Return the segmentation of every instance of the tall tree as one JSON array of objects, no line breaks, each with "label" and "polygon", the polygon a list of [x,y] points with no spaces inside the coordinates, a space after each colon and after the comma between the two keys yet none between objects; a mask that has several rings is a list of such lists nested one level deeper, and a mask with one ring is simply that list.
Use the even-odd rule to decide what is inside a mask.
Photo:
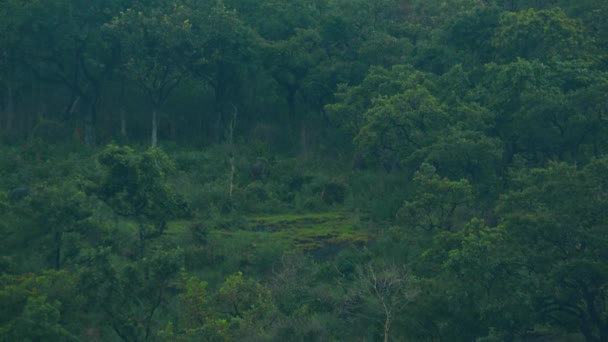
[{"label": "tall tree", "polygon": [[62,86],[68,91],[70,98],[66,108],[66,115],[68,119],[76,113],[82,114],[77,117],[84,122],[86,145],[93,146],[96,142],[97,106],[104,83],[116,61],[116,45],[101,34],[102,24],[108,21],[112,12],[117,9],[112,1],[91,3],[79,0],[62,0],[50,2],[42,1],[14,1],[10,2],[13,6],[10,13],[21,13],[18,18],[27,29],[21,30],[18,48],[25,61],[38,79],[48,83]]},{"label": "tall tree", "polygon": [[519,59],[511,63],[500,65],[488,64],[478,93],[483,104],[497,113],[494,133],[500,137],[504,145],[504,158],[507,165],[512,163],[515,156],[531,164],[538,164],[551,159],[556,159],[574,162],[586,161],[593,156],[599,156],[607,150],[602,136],[607,123],[605,103],[602,93],[606,86],[606,77],[604,73],[593,69],[590,64],[580,60],[544,63]]},{"label": "tall tree", "polygon": [[7,227],[8,238],[14,246],[7,246],[6,254],[23,254],[14,250],[15,245],[22,247],[26,245],[32,248],[29,252],[29,260],[35,260],[34,257],[41,257],[43,265],[36,265],[37,268],[53,268],[57,270],[62,270],[65,260],[74,260],[86,240],[85,238],[94,228],[89,219],[92,215],[92,203],[81,188],[72,180],[66,180],[63,185],[41,184],[33,188],[30,194],[13,204],[11,212],[7,212],[6,218],[21,217],[22,219],[11,222],[11,227]]},{"label": "tall tree", "polygon": [[578,330],[590,342],[605,340],[608,333],[608,318],[606,302],[608,297],[608,269],[604,260],[608,257],[608,240],[605,233],[608,220],[607,211],[608,161],[605,157],[594,161],[581,169],[562,163],[551,163],[545,168],[516,173],[515,186],[502,198],[498,209],[504,226],[510,236],[512,247],[525,256],[526,274],[535,281],[530,289],[535,299],[535,309],[541,321],[550,325]]},{"label": "tall tree", "polygon": [[259,41],[254,31],[241,20],[240,15],[236,10],[228,8],[223,1],[207,2],[203,1],[199,3],[195,9],[197,13],[193,28],[196,39],[195,47],[196,54],[188,66],[189,70],[197,80],[202,81],[205,86],[210,86],[213,91],[213,113],[215,121],[214,130],[216,140],[222,137],[225,129],[230,120],[228,111],[232,112],[239,106],[242,84],[247,76],[257,67],[257,52]]},{"label": "tall tree", "polygon": [[583,51],[582,47],[584,42],[583,29],[582,23],[578,20],[569,18],[565,12],[558,8],[537,11],[533,9],[523,10],[519,12],[507,13],[501,17],[500,26],[497,31],[493,42],[506,60],[510,61],[517,58],[545,60],[552,57],[559,56],[563,59],[569,59],[575,57]]},{"label": "tall tree", "polygon": [[16,107],[16,89],[19,83],[19,79],[25,79],[23,67],[21,63],[24,51],[20,48],[20,38],[25,28],[26,22],[22,20],[14,14],[27,9],[19,8],[15,1],[5,1],[0,4],[0,82],[4,89],[1,93],[4,95],[3,108],[1,112],[4,117],[0,116],[0,129],[2,129],[8,134],[14,134],[13,130]]},{"label": "tall tree", "polygon": [[174,166],[166,154],[157,149],[150,149],[140,154],[127,147],[109,146],[99,154],[99,162],[104,166],[105,171],[100,182],[95,190],[100,198],[112,208],[116,214],[136,220],[140,255],[144,257],[146,242],[152,237],[162,235],[170,218],[178,216],[181,211],[180,206],[180,201],[167,180],[167,174]]},{"label": "tall tree", "polygon": [[189,59],[195,55],[194,46],[193,24],[196,20],[195,12],[192,6],[194,2],[186,0],[176,1],[160,0],[149,3],[141,1],[135,2],[131,7],[117,15],[105,27],[106,31],[121,43],[122,70],[127,77],[135,82],[144,93],[149,103],[151,112],[151,146],[156,147],[158,143],[158,127],[160,111],[173,91],[182,81],[188,75],[186,67]]}]

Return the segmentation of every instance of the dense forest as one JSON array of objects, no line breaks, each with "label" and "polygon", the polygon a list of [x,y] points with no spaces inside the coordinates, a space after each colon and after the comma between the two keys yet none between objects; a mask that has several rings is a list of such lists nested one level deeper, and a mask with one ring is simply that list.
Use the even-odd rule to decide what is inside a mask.
[{"label": "dense forest", "polygon": [[608,0],[0,0],[0,341],[608,341]]}]

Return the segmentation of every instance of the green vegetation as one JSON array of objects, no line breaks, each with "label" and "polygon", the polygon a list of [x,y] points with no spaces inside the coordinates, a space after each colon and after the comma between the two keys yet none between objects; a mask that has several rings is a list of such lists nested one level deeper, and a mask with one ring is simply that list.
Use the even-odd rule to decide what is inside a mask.
[{"label": "green vegetation", "polygon": [[602,342],[608,338],[608,2],[596,0],[563,1],[438,0],[133,0],[0,0],[0,341],[573,341]]}]

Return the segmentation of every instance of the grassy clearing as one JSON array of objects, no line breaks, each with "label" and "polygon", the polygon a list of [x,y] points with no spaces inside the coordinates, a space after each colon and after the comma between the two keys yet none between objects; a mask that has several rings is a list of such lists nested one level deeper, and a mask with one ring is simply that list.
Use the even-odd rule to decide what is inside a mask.
[{"label": "grassy clearing", "polygon": [[[249,217],[236,228],[224,223],[217,227],[212,227],[209,234],[209,245],[226,247],[231,244],[254,248],[274,246],[284,250],[293,249],[308,251],[323,247],[328,244],[332,245],[353,243],[357,244],[366,243],[370,238],[369,233],[361,228],[361,224],[357,215],[341,212],[327,212],[325,213],[295,214],[269,215]],[[164,239],[168,239],[177,245],[183,245],[190,242],[189,221],[175,221],[170,223]]]},{"label": "grassy clearing", "polygon": [[251,218],[249,227],[253,230],[263,232],[271,232],[274,241],[279,241],[287,247],[304,251],[310,251],[330,245],[339,245],[351,243],[366,243],[369,239],[369,234],[360,227],[361,225],[356,215],[340,212],[327,212],[325,213],[297,214],[261,216]]},{"label": "grassy clearing", "polygon": [[[194,222],[185,220],[170,222],[164,235],[148,240],[148,248],[155,250],[180,247],[185,251],[186,267],[189,271],[201,273],[212,283],[221,281],[225,275],[238,271],[260,275],[269,274],[284,253],[307,253],[323,259],[331,258],[346,246],[366,244],[372,236],[368,229],[364,228],[357,214],[344,212],[326,212],[324,213],[268,215],[221,220],[210,227],[205,242],[196,242],[190,228]],[[125,237],[125,245],[131,245],[132,253],[136,252],[137,240],[136,227],[133,222],[121,222],[120,229]]]},{"label": "grassy clearing", "polygon": [[354,244],[365,244],[371,237],[370,233],[362,228],[358,216],[340,212],[326,212],[328,213],[273,215],[249,217],[241,228],[235,229],[212,229],[209,235],[209,240],[206,247],[201,248],[201,256],[195,262],[207,264],[202,267],[190,266],[206,272],[213,272],[217,269],[247,272],[245,273],[262,275],[271,273],[273,268],[285,253],[306,253],[324,259],[330,259],[346,246]]}]

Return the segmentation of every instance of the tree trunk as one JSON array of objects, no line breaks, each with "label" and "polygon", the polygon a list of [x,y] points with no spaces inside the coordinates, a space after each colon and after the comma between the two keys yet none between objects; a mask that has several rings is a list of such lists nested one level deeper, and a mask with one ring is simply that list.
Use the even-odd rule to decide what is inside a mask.
[{"label": "tree trunk", "polygon": [[290,119],[294,120],[296,113],[296,101],[297,87],[290,87],[286,90],[288,90],[287,98],[288,110]]},{"label": "tree trunk", "polygon": [[215,114],[217,118],[215,125],[215,142],[220,142],[224,137],[224,132],[222,128],[223,124],[224,116],[224,108],[226,97],[227,90],[227,86],[224,75],[225,71],[221,64],[218,68],[218,74],[216,78],[215,82],[212,82],[212,86],[214,89],[214,102],[213,106]]},{"label": "tree trunk", "polygon": [[169,135],[171,140],[175,142],[177,142],[177,123],[176,121],[177,119],[173,117],[169,117],[171,118],[168,118],[169,128]]},{"label": "tree trunk", "polygon": [[96,119],[96,110],[94,105],[91,105],[85,116],[84,125],[85,144],[89,147],[94,147],[96,144],[95,123]]},{"label": "tree trunk", "polygon": [[230,123],[229,132],[230,156],[229,161],[230,159],[230,166],[231,168],[229,178],[229,194],[231,209],[232,211],[234,208],[234,204],[233,197],[234,187],[235,167],[234,156],[235,152],[234,147],[234,130],[236,126],[236,122],[238,113],[237,107],[235,105],[234,110],[233,117]]},{"label": "tree trunk", "polygon": [[145,227],[143,223],[141,218],[137,215],[136,220],[136,221],[138,225],[140,245],[140,258],[143,258],[145,253],[145,246],[146,238],[145,231]]},{"label": "tree trunk", "polygon": [[121,137],[126,138],[127,136],[126,117],[126,110],[123,106],[120,110],[120,122],[121,124],[120,129],[120,133]]},{"label": "tree trunk", "polygon": [[165,230],[167,226],[167,222],[165,221],[164,221],[160,223],[158,227],[159,232],[159,236],[161,236],[163,235]]},{"label": "tree trunk", "polygon": [[84,142],[87,146],[92,147],[94,147],[96,143],[95,130],[95,123],[94,125],[93,120],[91,117],[91,113],[89,113],[85,119],[84,122]]},{"label": "tree trunk", "polygon": [[61,268],[61,260],[62,240],[62,232],[55,232],[54,239],[54,266],[56,270],[60,270]]},{"label": "tree trunk", "polygon": [[5,118],[5,132],[12,135],[13,134],[12,129],[13,129],[14,111],[15,110],[14,105],[14,89],[12,84],[9,80],[7,83],[6,107]]},{"label": "tree trunk", "polygon": [[140,228],[139,232],[140,240],[140,255],[143,259],[143,257],[145,253],[145,232],[143,228]]},{"label": "tree trunk", "polygon": [[301,120],[300,131],[300,141],[301,153],[303,158],[306,158],[308,154],[308,145],[307,128],[305,120]]},{"label": "tree trunk", "polygon": [[157,119],[158,112],[156,108],[152,110],[152,129],[151,144],[152,148],[156,148],[158,140],[157,136],[158,124],[158,117]]},{"label": "tree trunk", "polygon": [[391,316],[387,315],[385,320],[384,327],[384,342],[388,342],[389,340],[390,325],[391,323],[390,317]]},{"label": "tree trunk", "polygon": [[[383,325],[384,331],[384,342],[388,342],[389,341],[389,337],[390,329],[392,322],[392,311],[386,303],[384,299],[380,297],[380,300],[383,306],[385,316],[384,327]],[[377,293],[378,297],[379,296],[381,295]]]},{"label": "tree trunk", "polygon": [[233,193],[234,191],[234,181],[235,171],[234,158],[232,155],[230,158],[230,164],[229,185],[229,195],[231,211],[234,209]]}]

